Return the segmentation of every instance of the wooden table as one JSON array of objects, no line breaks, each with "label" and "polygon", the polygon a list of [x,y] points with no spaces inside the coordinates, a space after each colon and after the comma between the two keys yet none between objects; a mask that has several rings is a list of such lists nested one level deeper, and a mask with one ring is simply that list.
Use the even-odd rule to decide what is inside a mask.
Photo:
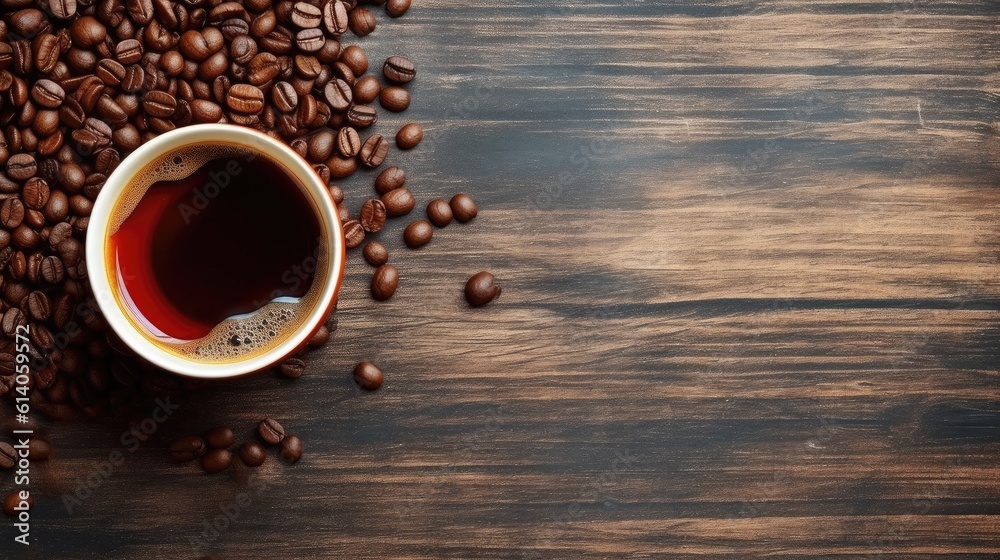
[{"label": "wooden table", "polygon": [[[3,544],[2,558],[502,558],[947,558],[1000,558],[1000,380],[998,376],[1000,211],[1000,10],[995,2],[963,0],[935,5],[919,2],[509,2],[420,0],[402,21],[380,17],[378,31],[361,41],[376,65],[390,54],[408,54],[420,68],[410,111],[383,119],[382,132],[413,119],[426,125],[427,138],[419,150],[390,158],[406,168],[420,203],[466,190],[481,203],[477,220],[437,231],[432,244],[416,252],[403,249],[397,221],[381,234],[403,276],[396,298],[380,305],[367,298],[368,266],[352,256],[331,345],[312,354],[308,375],[294,382],[264,374],[182,399],[156,439],[131,450],[119,442],[125,422],[48,427],[57,457],[35,467],[36,504],[30,550]],[[230,422],[245,437],[262,416],[273,416],[305,441],[306,457],[292,468],[272,459],[261,468],[212,476],[164,463],[164,443],[172,437]],[[487,309],[469,310],[459,295],[466,277],[484,268],[495,272],[505,291]],[[364,395],[349,378],[361,358],[378,362],[388,374],[383,390]],[[368,195],[372,173],[343,183],[355,210]],[[61,498],[90,479],[91,496],[68,513]],[[112,449],[123,453],[120,465],[106,463]]]}]

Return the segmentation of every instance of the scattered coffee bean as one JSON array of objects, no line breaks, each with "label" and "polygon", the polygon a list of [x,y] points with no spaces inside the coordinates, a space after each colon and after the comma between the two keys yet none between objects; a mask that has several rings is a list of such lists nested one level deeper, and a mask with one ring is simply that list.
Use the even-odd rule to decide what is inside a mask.
[{"label": "scattered coffee bean", "polygon": [[239,448],[239,455],[244,464],[249,467],[257,467],[264,463],[267,455],[263,446],[256,442],[252,441],[247,441]]},{"label": "scattered coffee bean", "polygon": [[374,168],[380,166],[384,161],[389,149],[389,144],[381,134],[373,134],[366,139],[359,150],[358,157],[361,163],[367,167]]},{"label": "scattered coffee bean", "polygon": [[345,157],[353,157],[357,155],[361,148],[361,142],[360,137],[357,132],[353,127],[347,126],[340,129],[336,137],[336,143],[338,152]]},{"label": "scattered coffee bean", "polygon": [[379,98],[381,106],[389,111],[398,112],[403,111],[409,107],[411,101],[409,92],[404,88],[397,86],[390,86],[381,90]]},{"label": "scattered coffee bean", "polygon": [[403,16],[409,8],[411,4],[411,0],[387,0],[385,7],[387,13],[390,17],[397,18]]},{"label": "scattered coffee bean", "polygon": [[464,223],[469,221],[476,217],[478,210],[477,205],[470,196],[464,193],[459,193],[452,197],[449,203],[452,209],[454,217],[457,221]]},{"label": "scattered coffee bean", "polygon": [[343,49],[339,59],[347,65],[356,76],[361,76],[368,70],[369,62],[367,55],[363,49],[356,45],[351,45]]},{"label": "scattered coffee bean", "polygon": [[233,430],[227,426],[220,426],[210,430],[204,435],[204,440],[208,447],[214,449],[227,449],[234,445],[236,439]]},{"label": "scattered coffee bean", "polygon": [[416,73],[414,64],[408,58],[400,56],[391,56],[385,62],[383,66],[383,73],[388,80],[399,83],[408,83],[414,79]]},{"label": "scattered coffee bean", "polygon": [[313,335],[308,342],[308,346],[313,347],[319,347],[325,345],[329,341],[330,335],[329,329],[324,325],[320,325],[320,326]]},{"label": "scattered coffee bean", "polygon": [[272,445],[278,445],[285,436],[284,428],[275,419],[267,418],[262,420],[258,426],[258,434],[265,443]]},{"label": "scattered coffee bean", "polygon": [[356,81],[353,87],[353,97],[355,102],[366,104],[371,103],[378,98],[381,91],[381,86],[378,81],[374,76],[364,76]]},{"label": "scattered coffee bean", "polygon": [[11,517],[17,517],[24,509],[23,503],[27,503],[27,509],[30,510],[33,506],[34,500],[32,495],[29,492],[26,499],[22,499],[21,492],[28,492],[23,490],[15,491],[7,495],[3,502],[3,510],[5,514]]},{"label": "scattered coffee bean", "polygon": [[279,370],[284,377],[291,379],[296,379],[302,376],[306,368],[305,362],[298,358],[291,358],[286,360],[280,365]]},{"label": "scattered coffee bean", "polygon": [[360,37],[366,36],[374,31],[376,27],[376,21],[373,13],[365,7],[357,7],[348,12],[348,26],[354,34]]},{"label": "scattered coffee bean", "polygon": [[5,442],[0,442],[0,469],[11,469],[17,464],[17,454],[14,448],[9,444]]},{"label": "scattered coffee bean", "polygon": [[377,233],[382,229],[386,221],[386,211],[384,203],[378,199],[368,199],[361,208],[360,217],[360,222],[365,231],[372,233]]},{"label": "scattered coffee bean", "polygon": [[408,150],[417,146],[423,140],[423,129],[418,123],[408,123],[399,129],[395,137],[397,147],[403,150]]},{"label": "scattered coffee bean", "polygon": [[374,266],[378,267],[388,262],[388,251],[382,244],[376,241],[371,241],[365,245],[363,252],[363,256],[368,263]]},{"label": "scattered coffee bean", "polygon": [[410,248],[418,248],[427,244],[431,239],[433,235],[433,229],[429,221],[423,220],[418,220],[410,223],[405,229],[403,236],[405,244]]},{"label": "scattered coffee bean", "polygon": [[280,446],[280,451],[282,459],[289,464],[294,464],[300,460],[303,452],[303,446],[301,440],[297,436],[289,435],[282,440]]},{"label": "scattered coffee bean", "polygon": [[370,362],[360,362],[355,367],[353,373],[353,377],[356,383],[364,389],[371,391],[379,389],[383,383],[384,377],[383,372],[374,364]]},{"label": "scattered coffee bean", "polygon": [[41,462],[46,461],[51,457],[52,451],[51,445],[46,441],[37,437],[33,437],[29,443],[28,458],[32,461],[36,461]]},{"label": "scattered coffee bean", "polygon": [[397,289],[399,280],[398,270],[392,264],[383,264],[376,269],[372,277],[370,289],[373,298],[377,301],[384,301],[390,299]]},{"label": "scattered coffee bean", "polygon": [[343,223],[343,228],[345,237],[346,245],[348,249],[354,248],[358,246],[364,241],[365,235],[365,230],[358,220],[349,219]]},{"label": "scattered coffee bean", "polygon": [[172,441],[169,446],[169,459],[171,462],[180,463],[191,461],[205,453],[205,442],[199,436],[185,436]]},{"label": "scattered coffee bean", "polygon": [[214,449],[205,453],[201,460],[201,467],[207,473],[212,474],[224,471],[230,467],[233,461],[232,453],[225,449]]},{"label": "scattered coffee bean", "polygon": [[485,305],[497,298],[501,293],[501,287],[495,283],[494,275],[486,271],[481,271],[470,278],[467,282],[465,288],[465,296],[467,301],[471,306],[476,307]]},{"label": "scattered coffee bean", "polygon": [[429,221],[436,226],[440,228],[446,227],[453,220],[453,212],[448,202],[443,199],[439,198],[433,200],[428,203],[426,211]]},{"label": "scattered coffee bean", "polygon": [[396,166],[390,166],[381,172],[377,177],[374,184],[376,192],[381,195],[385,194],[390,191],[405,186],[406,177],[405,172],[400,168]]},{"label": "scattered coffee bean", "polygon": [[380,197],[386,208],[386,212],[389,217],[398,217],[409,213],[415,207],[415,199],[407,187],[400,187],[387,192]]}]

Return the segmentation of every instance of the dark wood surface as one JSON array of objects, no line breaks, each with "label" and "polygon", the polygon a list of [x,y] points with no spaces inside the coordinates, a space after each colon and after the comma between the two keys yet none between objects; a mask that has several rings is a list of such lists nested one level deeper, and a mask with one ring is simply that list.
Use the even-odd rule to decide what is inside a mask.
[{"label": "dark wood surface", "polygon": [[[401,288],[393,301],[376,305],[366,295],[369,268],[353,256],[331,345],[310,355],[310,373],[295,382],[264,374],[182,399],[158,437],[131,452],[119,442],[125,422],[48,426],[57,456],[33,468],[37,494],[30,551],[4,541],[2,558],[494,558],[802,558],[1000,558],[1000,376],[997,369],[1000,340],[1000,4],[994,1],[916,2],[507,2],[418,0],[406,19],[387,21],[363,43],[375,64],[389,54],[407,54],[419,65],[412,109],[379,125],[386,132],[409,119],[424,122],[428,138],[416,152],[390,156],[407,169],[419,202],[467,190],[481,203],[479,219],[436,232],[432,244],[416,252],[402,249],[400,222],[381,233],[402,273]],[[244,437],[262,416],[273,416],[305,441],[306,458],[291,468],[271,459],[263,468],[211,476],[163,462],[168,438],[231,422]],[[464,279],[481,268],[494,271],[505,291],[488,309],[469,310],[459,296]],[[388,375],[382,391],[363,395],[348,374],[360,358],[379,362]],[[199,552],[189,542],[227,508],[235,519]],[[368,195],[371,173],[343,183],[355,210]],[[93,495],[69,513],[61,498],[89,479]],[[121,465],[100,469],[114,448],[125,454]]]}]

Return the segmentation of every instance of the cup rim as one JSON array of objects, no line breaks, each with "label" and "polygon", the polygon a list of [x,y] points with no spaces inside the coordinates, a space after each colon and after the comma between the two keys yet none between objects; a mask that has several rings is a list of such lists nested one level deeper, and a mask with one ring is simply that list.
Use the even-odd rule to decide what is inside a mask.
[{"label": "cup rim", "polygon": [[[343,280],[346,252],[341,223],[331,195],[311,165],[287,145],[256,130],[234,125],[218,123],[185,126],[165,133],[142,145],[125,158],[107,179],[91,210],[85,250],[89,271],[88,278],[97,304],[110,328],[136,354],[163,369],[184,376],[206,379],[223,379],[259,372],[275,365],[301,348],[329,316]],[[137,331],[113,292],[107,265],[110,217],[131,177],[155,158],[171,150],[197,142],[202,143],[211,141],[240,143],[274,158],[296,175],[308,191],[307,196],[316,203],[323,224],[327,224],[331,250],[328,268],[328,280],[318,300],[299,330],[266,353],[248,359],[222,363],[200,362],[183,358],[158,347]]]}]

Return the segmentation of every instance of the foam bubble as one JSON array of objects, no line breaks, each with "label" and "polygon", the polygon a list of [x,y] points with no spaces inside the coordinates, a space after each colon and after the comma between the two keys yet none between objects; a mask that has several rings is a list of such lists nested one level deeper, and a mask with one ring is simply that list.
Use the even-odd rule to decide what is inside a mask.
[{"label": "foam bubble", "polygon": [[[317,265],[311,287],[302,298],[277,298],[254,312],[225,319],[204,337],[190,342],[159,338],[146,331],[141,322],[130,316],[131,321],[138,330],[147,334],[147,339],[157,346],[183,358],[213,363],[228,363],[250,359],[267,353],[301,329],[310,313],[319,302],[320,296],[328,278],[327,267]],[[133,177],[117,201],[116,208],[109,221],[111,234],[118,230],[153,184],[160,181],[174,181],[186,178],[212,159],[228,158],[243,159],[262,158],[286,171],[290,177],[294,177],[281,163],[266,155],[237,144],[214,143],[186,146],[163,155],[149,163]],[[330,249],[326,244],[320,244],[317,263],[326,263],[331,258]],[[113,256],[109,254],[108,270],[115,274]],[[116,300],[121,301],[121,295],[116,293]],[[117,292],[117,284],[112,283],[113,289]]]}]

